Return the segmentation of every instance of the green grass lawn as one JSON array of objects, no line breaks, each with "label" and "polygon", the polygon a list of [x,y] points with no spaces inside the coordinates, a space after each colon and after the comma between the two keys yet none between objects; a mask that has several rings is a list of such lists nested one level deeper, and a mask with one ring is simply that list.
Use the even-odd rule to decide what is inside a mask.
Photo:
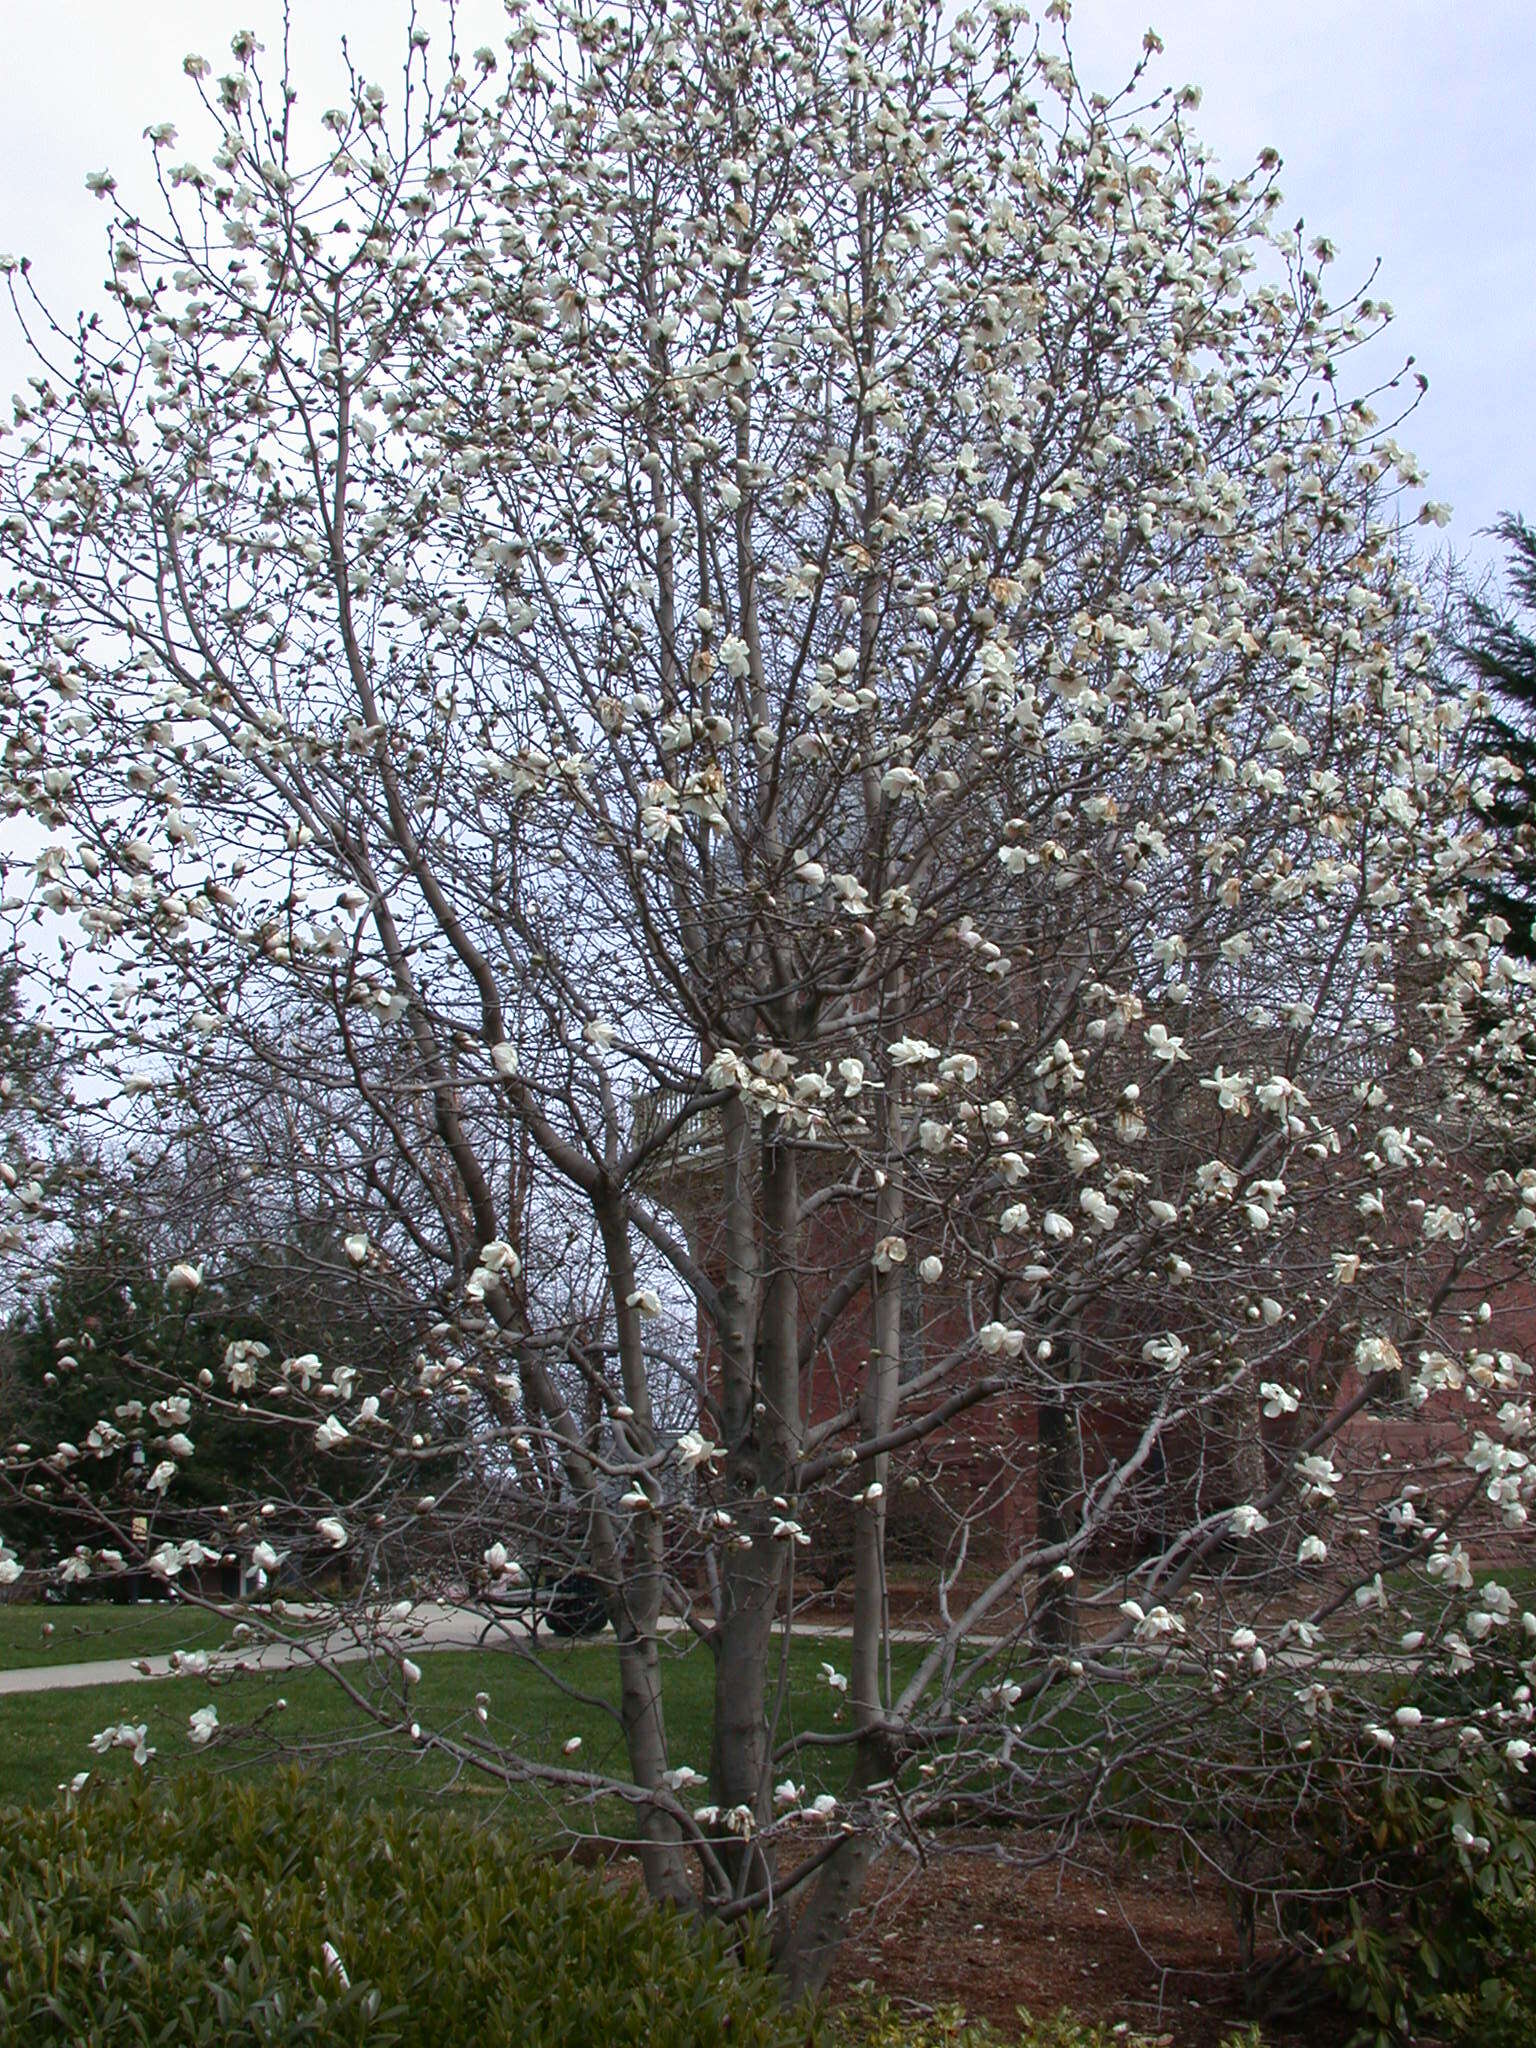
[{"label": "green grass lawn", "polygon": [[[520,1648],[419,1650],[420,1681],[403,1700],[398,1666],[343,1663],[336,1677],[306,1668],[218,1678],[183,1678],[0,1697],[0,1801],[48,1800],[81,1769],[112,1778],[136,1769],[124,1749],[96,1757],[88,1746],[98,1729],[145,1722],[156,1776],[171,1776],[195,1759],[240,1772],[261,1772],[297,1756],[333,1775],[339,1791],[393,1792],[484,1804],[507,1801],[529,1827],[555,1826],[551,1789],[528,1780],[512,1785],[411,1740],[405,1725],[411,1717],[430,1735],[486,1742],[537,1762],[627,1778],[624,1742],[613,1708],[619,1691],[614,1643],[553,1643],[546,1638],[536,1661]],[[12,1666],[138,1654],[228,1642],[234,1623],[190,1607],[0,1609],[5,1661]],[[664,1648],[664,1691],[671,1763],[707,1773],[711,1742],[713,1666],[708,1650],[689,1636],[676,1636]],[[774,1732],[779,1744],[797,1733],[833,1731],[846,1704],[823,1680],[822,1662],[847,1669],[847,1642],[795,1636],[789,1643],[786,1689]],[[1038,1702],[1021,1750],[1077,1748],[1094,1737],[1102,1704],[1072,1688]],[[1185,1686],[1113,1684],[1118,1719],[1161,1719],[1190,1705]],[[631,1833],[623,1802],[566,1796],[560,1822],[612,1836]],[[811,1748],[783,1768],[813,1792],[841,1790],[848,1760],[841,1749]],[[220,1735],[211,1749],[196,1752],[188,1740],[190,1714],[211,1704],[219,1711]],[[893,1645],[893,1674],[898,1686],[922,1654],[918,1645]],[[40,1625],[53,1619],[55,1632],[41,1649]],[[384,1726],[368,1714],[369,1703],[384,1710]],[[482,1727],[475,1709],[482,1692],[487,1720]],[[575,1736],[581,1747],[568,1758],[563,1745]]]},{"label": "green grass lawn", "polygon": [[91,1604],[70,1605],[0,1604],[0,1671],[108,1659],[164,1654],[174,1649],[215,1648],[227,1642],[234,1624],[192,1605],[147,1602],[133,1605]]},{"label": "green grass lawn", "polygon": [[[401,1729],[382,1731],[330,1675],[291,1669],[226,1679],[173,1679],[0,1697],[0,1802],[48,1799],[81,1769],[117,1776],[135,1769],[124,1749],[99,1758],[88,1749],[95,1732],[121,1721],[146,1724],[156,1774],[173,1774],[194,1759],[237,1769],[259,1771],[299,1752],[360,1790],[396,1789],[482,1800],[507,1796],[534,1821],[550,1796],[534,1784],[505,1789],[481,1773],[460,1771],[442,1753],[416,1747]],[[453,1735],[485,1735],[536,1760],[627,1776],[622,1735],[610,1707],[617,1699],[617,1659],[612,1642],[551,1646],[536,1663],[515,1651],[423,1651],[408,1710],[427,1730]],[[672,1761],[705,1772],[709,1763],[713,1667],[707,1651],[691,1643],[667,1654],[664,1688]],[[832,1727],[840,1702],[820,1678],[821,1658],[838,1654],[812,1639],[796,1638],[790,1646],[788,1695],[778,1733]],[[394,1672],[350,1663],[340,1676],[367,1699],[382,1700],[400,1682]],[[197,1753],[188,1742],[189,1715],[210,1703],[217,1708],[222,1734],[212,1749]],[[795,1774],[835,1788],[843,1768],[837,1752],[813,1751]],[[629,1832],[610,1802],[601,1815],[602,1831]],[[483,1731],[476,1717],[476,1694],[485,1693],[487,1718]],[[568,1759],[562,1745],[578,1735],[582,1748]]]}]

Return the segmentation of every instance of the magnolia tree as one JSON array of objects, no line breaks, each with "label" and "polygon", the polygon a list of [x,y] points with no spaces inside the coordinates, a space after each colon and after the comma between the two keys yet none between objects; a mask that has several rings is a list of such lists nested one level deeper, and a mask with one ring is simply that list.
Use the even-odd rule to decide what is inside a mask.
[{"label": "magnolia tree", "polygon": [[[239,1162],[249,1133],[281,1122],[284,1199],[338,1218],[337,1262],[379,1315],[431,1322],[410,1372],[369,1393],[330,1366],[323,1326],[289,1359],[252,1344],[90,1445],[13,1449],[12,1487],[87,1486],[92,1459],[144,1444],[149,1552],[185,1584],[208,1537],[177,1506],[203,1416],[313,1434],[334,1484],[226,1502],[219,1527],[260,1575],[326,1562],[373,1661],[334,1667],[361,1710],[471,1769],[630,1806],[651,1889],[728,1918],[768,1910],[787,1985],[819,1985],[881,1845],[913,1851],[936,1821],[1014,1818],[1044,1854],[1130,1814],[1193,1830],[1245,1799],[1244,1847],[1283,1828],[1313,1763],[1451,1771],[1468,1746],[1525,1756],[1519,1604],[1471,1569],[1526,1518],[1527,1365],[1481,1301],[1536,1221],[1531,1179],[1458,1079],[1457,1034],[1472,999],[1523,1059],[1527,973],[1463,913],[1474,868],[1458,711],[1425,680],[1430,635],[1401,538],[1414,465],[1338,374],[1389,309],[1324,293],[1328,249],[1277,229],[1273,166],[1220,177],[1186,127],[1193,92],[1090,96],[1016,6],[694,4],[508,9],[505,47],[437,57],[419,31],[392,91],[362,80],[307,156],[292,88],[240,34],[227,77],[187,59],[209,147],[197,161],[160,125],[153,204],[90,179],[112,213],[109,297],[78,330],[57,325],[10,266],[38,372],[17,402],[0,485],[8,801],[46,828],[36,906],[64,937],[54,1013],[113,1146],[191,1126]],[[536,1568],[596,1583],[616,1640],[612,1754],[534,1752],[477,1706],[430,1723],[411,1694],[417,1601],[488,1599]],[[789,1632],[828,1544],[846,1561],[852,1608],[819,1714],[792,1684]],[[684,1654],[713,1669],[709,1755],[669,1742],[664,1677]],[[1415,1696],[1503,1644],[1510,1682],[1480,1721]],[[193,1315],[231,1248],[214,1234],[168,1274]],[[917,1579],[894,1628],[891,1558]]]}]

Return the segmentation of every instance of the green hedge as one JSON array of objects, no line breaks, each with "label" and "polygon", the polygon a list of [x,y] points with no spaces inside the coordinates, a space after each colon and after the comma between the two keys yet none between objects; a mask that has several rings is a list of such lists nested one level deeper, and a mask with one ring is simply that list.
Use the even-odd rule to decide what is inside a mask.
[{"label": "green hedge", "polygon": [[767,1977],[732,1964],[718,1940],[627,1890],[613,1890],[456,1815],[342,1804],[295,1775],[255,1785],[197,1775],[178,1779],[172,1800],[144,1787],[88,1788],[70,1808],[0,1811],[0,2039],[34,2048],[265,2047],[366,2043],[369,2048],[686,2048],[805,2048],[807,2021],[785,2014]]}]

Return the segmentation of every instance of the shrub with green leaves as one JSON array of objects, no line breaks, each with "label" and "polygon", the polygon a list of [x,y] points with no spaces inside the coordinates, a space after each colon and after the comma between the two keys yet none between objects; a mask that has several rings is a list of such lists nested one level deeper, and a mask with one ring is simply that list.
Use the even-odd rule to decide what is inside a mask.
[{"label": "shrub with green leaves", "polygon": [[1511,1899],[1499,1891],[1477,1901],[1465,1975],[1470,1981],[1437,1990],[1425,1999],[1425,2010],[1445,2039],[1469,2048],[1528,2048],[1536,2038],[1536,1889],[1527,1888]]},{"label": "shrub with green leaves", "polygon": [[[1353,1779],[1319,1774],[1300,1813],[1313,1844],[1311,1856],[1291,1858],[1292,1895],[1284,1910],[1291,1934],[1312,1943],[1335,1994],[1361,2018],[1354,2042],[1370,2048],[1395,2048],[1430,2027],[1439,2035],[1450,2012],[1467,2023],[1466,2040],[1491,2045],[1536,2040],[1536,2031],[1518,2031],[1536,2009],[1536,1980],[1527,1970],[1525,1988],[1533,2002],[1515,2008],[1501,1987],[1520,1948],[1536,1935],[1532,1890],[1536,1877],[1536,1824],[1514,1811],[1505,1775],[1470,1764],[1449,1781],[1404,1770]],[[1482,2025],[1513,2009],[1512,2031],[1499,2038]],[[1352,1880],[1347,1896],[1340,1893],[1341,1871]]]},{"label": "shrub with green leaves", "polygon": [[88,1788],[68,1807],[0,1811],[0,2040],[42,2048],[197,2048],[329,2048],[364,2043],[373,2048],[708,2048],[802,2048],[817,2032],[784,2011],[766,1974],[732,1961],[720,1939],[628,1891],[606,1887],[462,1816],[377,1806],[348,1807],[297,1775],[253,1785],[197,1776],[178,1779],[173,1800],[145,1787]]}]

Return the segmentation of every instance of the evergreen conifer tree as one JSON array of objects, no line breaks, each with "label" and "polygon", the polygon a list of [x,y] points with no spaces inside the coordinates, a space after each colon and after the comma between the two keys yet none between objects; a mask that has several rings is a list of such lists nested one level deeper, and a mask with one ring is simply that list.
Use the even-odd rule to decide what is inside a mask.
[{"label": "evergreen conifer tree", "polygon": [[1521,515],[1505,515],[1497,530],[1507,549],[1504,601],[1479,593],[1467,601],[1457,652],[1491,702],[1481,724],[1480,740],[1493,773],[1483,775],[1476,809],[1496,844],[1499,861],[1494,875],[1473,888],[1475,908],[1503,917],[1511,928],[1507,943],[1528,957],[1536,954],[1532,927],[1536,914],[1536,532]]}]

